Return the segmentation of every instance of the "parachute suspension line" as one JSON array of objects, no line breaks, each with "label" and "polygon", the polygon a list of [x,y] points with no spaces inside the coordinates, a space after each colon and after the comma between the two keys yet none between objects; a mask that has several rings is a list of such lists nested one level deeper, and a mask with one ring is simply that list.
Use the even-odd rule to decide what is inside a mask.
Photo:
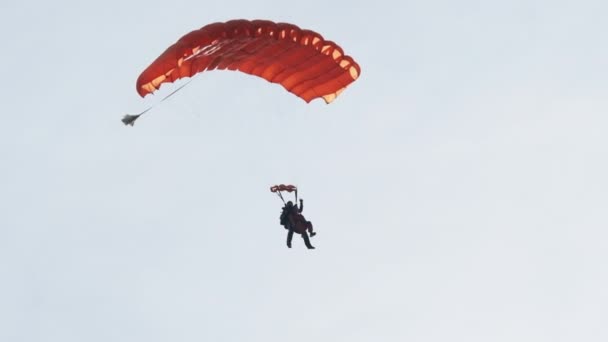
[{"label": "parachute suspension line", "polygon": [[166,100],[173,95],[190,83],[195,78],[193,78],[188,81],[169,94],[167,95],[158,102],[145,110],[137,114],[126,114],[121,120],[125,125],[129,125],[133,126],[136,119],[138,118],[152,109],[157,105],[161,103]]},{"label": "parachute suspension line", "polygon": [[280,191],[277,191],[277,193],[280,198],[284,204],[285,206],[286,204],[282,195]]}]

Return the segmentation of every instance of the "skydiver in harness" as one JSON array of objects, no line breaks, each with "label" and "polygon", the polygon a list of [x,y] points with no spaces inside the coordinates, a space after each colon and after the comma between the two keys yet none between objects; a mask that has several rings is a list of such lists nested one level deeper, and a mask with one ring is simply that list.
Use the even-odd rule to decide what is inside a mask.
[{"label": "skydiver in harness", "polygon": [[303,200],[300,198],[300,206],[294,204],[289,200],[283,208],[280,219],[280,223],[288,230],[287,243],[288,248],[291,248],[291,243],[294,231],[295,232],[301,235],[307,248],[310,249],[314,249],[315,247],[311,245],[308,233],[310,234],[310,237],[314,237],[317,233],[313,231],[313,227],[311,222],[306,220],[302,214],[303,208]]},{"label": "skydiver in harness", "polygon": [[280,224],[288,230],[287,241],[287,246],[291,249],[291,243],[294,232],[301,235],[307,248],[310,249],[314,249],[315,247],[311,245],[309,237],[315,236],[316,234],[313,230],[312,222],[306,220],[302,214],[303,208],[303,200],[300,198],[300,206],[294,205],[292,201],[285,202],[280,191],[295,192],[296,201],[297,203],[297,188],[292,185],[286,185],[282,184],[271,187],[271,192],[275,192],[281,199],[285,205],[282,209],[282,212],[280,218]]}]

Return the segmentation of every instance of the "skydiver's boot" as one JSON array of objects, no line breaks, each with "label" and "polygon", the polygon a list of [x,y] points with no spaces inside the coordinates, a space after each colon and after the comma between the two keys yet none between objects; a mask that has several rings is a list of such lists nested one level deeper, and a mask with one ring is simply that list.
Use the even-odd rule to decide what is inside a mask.
[{"label": "skydiver's boot", "polygon": [[301,234],[305,244],[308,249],[315,249],[315,247],[311,245],[308,235],[306,232],[304,232]]}]

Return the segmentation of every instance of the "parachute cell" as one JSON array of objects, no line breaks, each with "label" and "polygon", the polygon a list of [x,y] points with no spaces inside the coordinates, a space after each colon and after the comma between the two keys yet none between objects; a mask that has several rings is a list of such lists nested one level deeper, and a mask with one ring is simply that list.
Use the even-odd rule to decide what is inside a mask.
[{"label": "parachute cell", "polygon": [[213,70],[234,70],[261,77],[272,83],[281,84],[285,89],[308,102],[320,97],[327,103],[332,102],[345,88],[360,76],[360,68],[353,58],[344,54],[342,48],[335,43],[324,39],[320,34],[286,23],[278,23],[262,20],[234,20],[223,23],[213,23],[185,35],[158,57],[139,77],[136,85],[137,91],[142,97],[157,90],[163,83],[172,82],[185,77],[191,77],[201,72]]}]

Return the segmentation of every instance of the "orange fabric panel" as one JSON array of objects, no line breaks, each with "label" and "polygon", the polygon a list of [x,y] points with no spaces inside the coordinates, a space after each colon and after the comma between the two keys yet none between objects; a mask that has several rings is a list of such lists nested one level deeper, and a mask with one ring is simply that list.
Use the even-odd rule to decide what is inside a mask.
[{"label": "orange fabric panel", "polygon": [[346,87],[358,78],[361,71],[359,65],[334,42],[324,40],[320,34],[309,30],[304,30],[292,24],[258,20],[233,20],[223,23],[214,23],[186,34],[164,52],[147,68],[142,72],[137,81],[136,90],[142,97],[157,90],[163,83],[173,82],[184,77],[191,77],[198,73],[213,70],[235,70],[263,78],[270,82],[281,84],[285,89],[308,102],[320,97],[329,103]]}]

